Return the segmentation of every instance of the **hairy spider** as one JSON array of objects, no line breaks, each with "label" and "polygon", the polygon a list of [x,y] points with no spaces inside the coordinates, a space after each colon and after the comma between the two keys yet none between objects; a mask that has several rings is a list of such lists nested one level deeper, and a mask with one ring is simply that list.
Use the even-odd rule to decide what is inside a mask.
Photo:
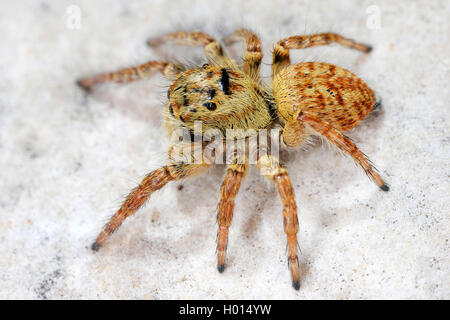
[{"label": "hairy spider", "polygon": [[[289,37],[281,40],[274,47],[272,65],[272,83],[270,87],[260,82],[259,71],[262,55],[260,41],[254,33],[245,29],[240,29],[223,40],[226,45],[243,40],[246,44],[242,67],[227,57],[219,43],[213,37],[201,32],[176,32],[148,41],[151,48],[170,41],[180,45],[203,46],[209,64],[187,70],[183,65],[160,61],[151,61],[138,66],[85,78],[76,83],[88,92],[93,85],[108,81],[125,82],[148,78],[158,71],[173,81],[168,91],[168,102],[164,112],[165,123],[169,134],[180,128],[188,130],[195,137],[194,123],[199,121],[206,130],[213,129],[225,134],[228,129],[242,129],[246,132],[271,129],[277,126],[282,128],[280,140],[288,148],[300,147],[311,135],[319,135],[352,158],[383,191],[390,190],[365,154],[343,132],[353,128],[375,108],[379,105],[374,93],[364,82],[351,72],[335,65],[322,62],[310,62],[290,64],[289,50],[337,43],[343,46],[368,53],[372,48],[334,33],[326,33]],[[168,182],[198,175],[213,165],[218,156],[214,154],[200,155],[200,161],[189,161],[176,159],[169,153],[169,162],[164,166],[146,175],[140,185],[131,191],[120,208],[109,221],[91,247],[95,252],[118,227],[124,219],[133,214],[143,205],[153,192],[165,186]],[[280,164],[276,155],[264,153],[258,150],[256,164],[261,173],[276,185],[283,207],[284,230],[287,236],[288,261],[294,288],[298,290],[300,286],[297,234],[298,228],[297,208],[292,185],[285,167]],[[217,218],[218,225],[217,242],[217,265],[219,272],[224,272],[229,229],[234,211],[234,200],[250,165],[247,157],[239,157],[235,151],[227,160],[227,169],[220,191]],[[169,150],[181,145],[182,149],[193,144],[192,140],[187,144],[176,143]],[[202,141],[199,147],[204,151],[206,144]],[[241,136],[244,140],[250,137],[249,133]],[[191,159],[198,160],[198,157],[189,155]]]}]

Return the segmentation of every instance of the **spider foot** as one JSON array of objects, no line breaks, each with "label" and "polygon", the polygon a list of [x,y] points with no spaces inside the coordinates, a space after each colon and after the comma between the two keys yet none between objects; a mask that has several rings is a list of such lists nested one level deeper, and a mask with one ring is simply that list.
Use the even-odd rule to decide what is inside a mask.
[{"label": "spider foot", "polygon": [[293,280],[292,285],[295,290],[299,290],[300,288],[300,281],[296,280],[298,281],[294,281]]},{"label": "spider foot", "polygon": [[217,268],[220,273],[223,273],[225,269],[225,265],[223,264],[219,264],[218,263]]},{"label": "spider foot", "polygon": [[91,249],[96,252],[99,250],[100,246],[97,242],[95,242],[91,245]]},{"label": "spider foot", "polygon": [[380,188],[381,190],[386,192],[390,190],[389,186],[385,184],[383,184]]},{"label": "spider foot", "polygon": [[80,79],[76,81],[76,83],[84,92],[89,93],[90,93],[92,88],[91,87],[91,86],[84,84],[82,79]]}]

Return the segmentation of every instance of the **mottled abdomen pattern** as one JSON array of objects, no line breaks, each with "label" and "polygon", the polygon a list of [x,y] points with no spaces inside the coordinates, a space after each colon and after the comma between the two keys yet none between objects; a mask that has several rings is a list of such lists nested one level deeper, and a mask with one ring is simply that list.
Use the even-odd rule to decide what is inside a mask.
[{"label": "mottled abdomen pattern", "polygon": [[288,66],[282,70],[274,77],[273,90],[274,97],[277,107],[279,117],[282,122],[287,122],[292,119],[294,115],[300,111],[307,112],[325,120],[338,130],[345,131],[355,127],[359,121],[366,117],[373,109],[375,102],[375,94],[363,81],[350,71],[331,64],[319,62],[308,62]]}]

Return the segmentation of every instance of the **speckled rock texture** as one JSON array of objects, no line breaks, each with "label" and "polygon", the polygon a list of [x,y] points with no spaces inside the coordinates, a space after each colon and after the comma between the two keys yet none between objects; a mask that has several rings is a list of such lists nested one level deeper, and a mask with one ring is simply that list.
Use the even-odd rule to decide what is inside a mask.
[{"label": "speckled rock texture", "polygon": [[[0,12],[0,299],[13,299],[450,299],[449,253],[450,151],[450,90],[449,1],[272,1],[55,1],[1,1]],[[205,31],[220,39],[240,26],[251,28],[261,36],[264,53],[262,75],[269,81],[272,45],[279,39],[290,35],[332,31],[374,46],[374,50],[368,55],[335,45],[292,52],[292,61],[326,61],[347,68],[365,80],[383,98],[383,109],[368,118],[349,134],[371,159],[391,186],[391,192],[381,192],[352,161],[319,140],[311,148],[281,154],[294,184],[300,220],[299,243],[301,250],[301,290],[293,291],[287,264],[281,207],[276,190],[252,168],[238,196],[229,240],[227,268],[223,274],[217,273],[215,252],[217,196],[225,167],[217,166],[201,177],[170,184],[153,196],[144,208],[126,221],[97,254],[88,247],[131,188],[148,172],[163,164],[169,141],[162,129],[162,111],[169,82],[160,76],[128,85],[105,85],[86,97],[74,83],[77,78],[161,58],[199,64],[205,63],[201,50],[167,46],[161,53],[148,49],[146,39],[176,30]],[[235,45],[230,52],[240,58],[243,46]],[[79,7],[80,29],[72,18]]]}]

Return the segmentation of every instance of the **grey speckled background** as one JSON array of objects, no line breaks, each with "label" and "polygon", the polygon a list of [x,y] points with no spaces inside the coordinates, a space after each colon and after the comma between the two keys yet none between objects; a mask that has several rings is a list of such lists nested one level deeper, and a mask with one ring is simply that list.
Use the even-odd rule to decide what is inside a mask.
[{"label": "grey speckled background", "polygon": [[[450,142],[449,127],[450,3],[446,1],[276,1],[263,4],[259,1],[44,1],[1,1],[0,10],[0,298],[54,299],[93,298],[135,299],[221,298],[314,299],[450,298],[449,259]],[[351,135],[376,164],[391,185],[390,193],[380,192],[351,161],[319,142],[307,151],[294,151],[285,156],[295,188],[299,208],[302,284],[300,292],[292,290],[286,260],[281,208],[276,191],[252,169],[238,197],[228,251],[228,267],[223,275],[218,273],[215,264],[215,210],[224,167],[213,168],[207,175],[184,182],[182,191],[175,182],[154,195],[145,208],[124,223],[100,252],[94,254],[87,248],[125,195],[145,174],[163,163],[167,140],[162,132],[160,112],[168,83],[161,77],[124,86],[104,86],[87,99],[73,83],[77,77],[161,58],[144,45],[147,38],[178,29],[203,30],[219,38],[241,26],[252,28],[261,35],[265,51],[263,74],[268,77],[271,47],[279,38],[295,34],[334,31],[373,45],[375,51],[367,55],[336,46],[292,52],[292,61],[321,60],[338,64],[357,73],[383,97],[384,109],[360,125]],[[174,48],[165,53],[168,58],[203,63],[201,50]],[[81,9],[81,29],[67,28],[67,9],[72,3]],[[374,3],[380,10],[380,28],[367,28],[367,21],[373,13],[367,8]]]}]

